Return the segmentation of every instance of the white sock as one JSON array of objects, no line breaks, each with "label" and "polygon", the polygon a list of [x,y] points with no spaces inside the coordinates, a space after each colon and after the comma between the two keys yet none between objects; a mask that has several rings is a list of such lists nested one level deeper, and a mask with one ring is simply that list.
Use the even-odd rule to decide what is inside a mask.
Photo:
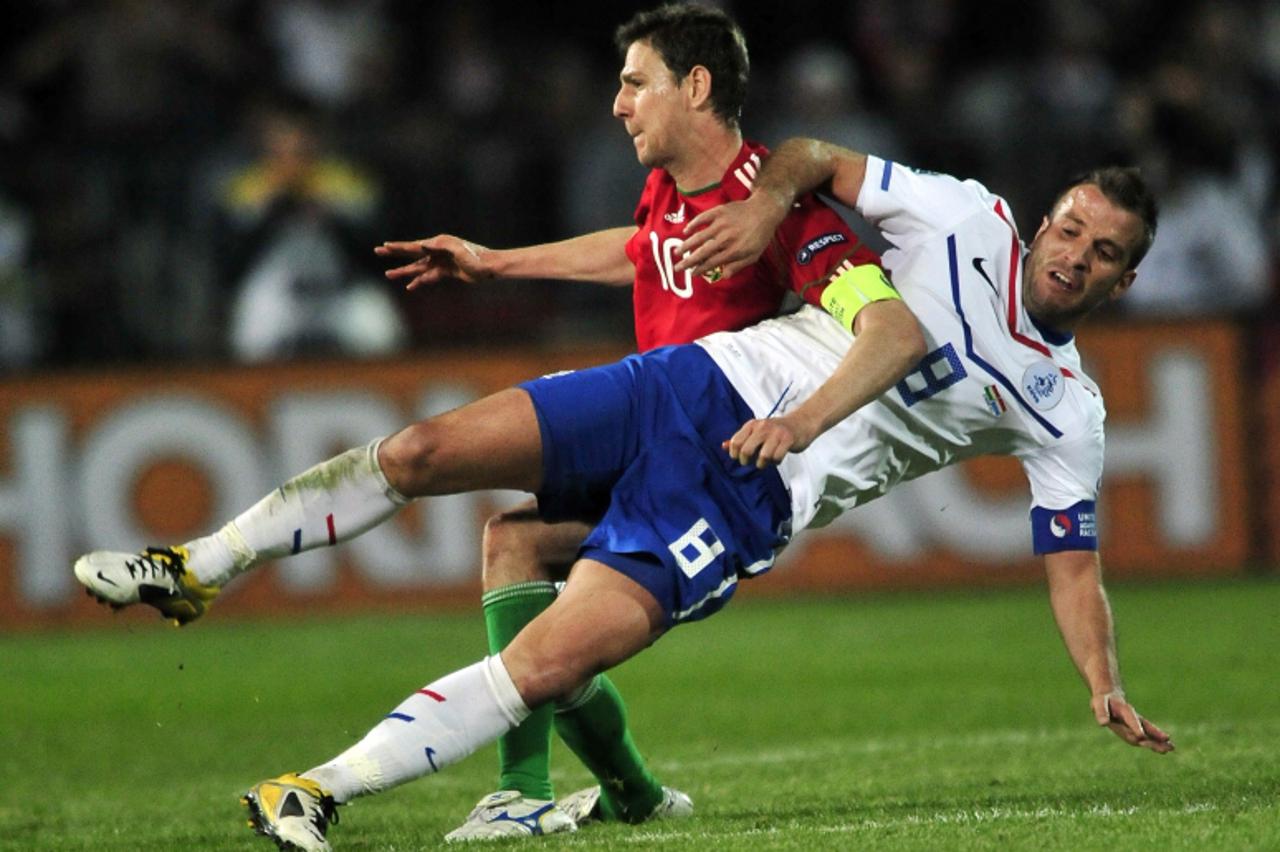
[{"label": "white sock", "polygon": [[499,655],[494,655],[435,681],[407,698],[358,743],[330,761],[303,773],[333,795],[339,804],[358,796],[378,792],[434,772],[459,761],[521,723],[531,713],[516,689]]},{"label": "white sock", "polygon": [[364,447],[349,450],[289,480],[216,533],[186,544],[192,553],[187,566],[203,584],[220,586],[260,562],[350,540],[387,519],[410,501],[390,486],[376,459],[380,439]]}]

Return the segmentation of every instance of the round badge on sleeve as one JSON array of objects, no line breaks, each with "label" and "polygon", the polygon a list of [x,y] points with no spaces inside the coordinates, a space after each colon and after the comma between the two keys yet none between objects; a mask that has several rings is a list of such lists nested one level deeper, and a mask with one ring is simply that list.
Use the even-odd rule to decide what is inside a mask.
[{"label": "round badge on sleeve", "polygon": [[1021,381],[1021,386],[1029,403],[1035,408],[1041,411],[1051,410],[1060,402],[1065,392],[1065,380],[1060,369],[1051,361],[1044,359],[1031,364],[1024,372]]}]

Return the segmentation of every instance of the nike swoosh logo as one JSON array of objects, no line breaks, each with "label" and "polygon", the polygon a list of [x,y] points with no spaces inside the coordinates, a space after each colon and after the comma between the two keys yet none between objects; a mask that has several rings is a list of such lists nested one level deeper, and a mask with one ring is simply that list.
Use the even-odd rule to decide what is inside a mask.
[{"label": "nike swoosh logo", "polygon": [[972,264],[975,270],[979,273],[992,289],[998,295],[999,291],[995,284],[985,271],[983,265],[986,260],[985,258],[977,257],[972,259]]},{"label": "nike swoosh logo", "polygon": [[96,576],[100,580],[111,585],[118,587],[118,584],[108,578],[100,571],[98,571]]}]

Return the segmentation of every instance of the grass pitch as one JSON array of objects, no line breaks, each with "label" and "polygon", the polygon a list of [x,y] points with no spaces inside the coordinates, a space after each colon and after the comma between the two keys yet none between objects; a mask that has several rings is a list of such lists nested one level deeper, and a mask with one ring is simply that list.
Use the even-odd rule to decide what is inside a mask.
[{"label": "grass pitch", "polygon": [[[1280,582],[1253,582],[1133,586],[1112,588],[1129,694],[1139,708],[1172,733],[1179,750],[1163,757],[1128,747],[1092,723],[1085,692],[1057,638],[1043,589],[816,600],[739,600],[705,623],[680,628],[613,674],[630,703],[635,737],[664,781],[692,794],[698,811],[694,819],[635,827],[599,826],[538,842],[538,848],[785,849],[1280,849]],[[236,798],[252,781],[319,762],[346,747],[410,691],[482,655],[483,627],[477,613],[437,613],[270,623],[218,620],[217,609],[208,620],[181,631],[127,612],[96,631],[0,636],[0,849],[271,849],[247,830]],[[444,773],[346,807],[330,838],[339,850],[405,850],[435,847],[495,781],[492,747]],[[590,783],[575,759],[557,742],[554,779],[561,794]]]}]

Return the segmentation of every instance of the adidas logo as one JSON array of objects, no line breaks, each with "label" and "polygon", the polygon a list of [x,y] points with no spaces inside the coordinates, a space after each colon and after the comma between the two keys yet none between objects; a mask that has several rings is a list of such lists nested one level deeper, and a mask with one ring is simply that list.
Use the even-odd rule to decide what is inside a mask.
[{"label": "adidas logo", "polygon": [[665,214],[663,218],[668,222],[674,224],[682,224],[685,220],[685,205],[683,201],[676,212]]}]

